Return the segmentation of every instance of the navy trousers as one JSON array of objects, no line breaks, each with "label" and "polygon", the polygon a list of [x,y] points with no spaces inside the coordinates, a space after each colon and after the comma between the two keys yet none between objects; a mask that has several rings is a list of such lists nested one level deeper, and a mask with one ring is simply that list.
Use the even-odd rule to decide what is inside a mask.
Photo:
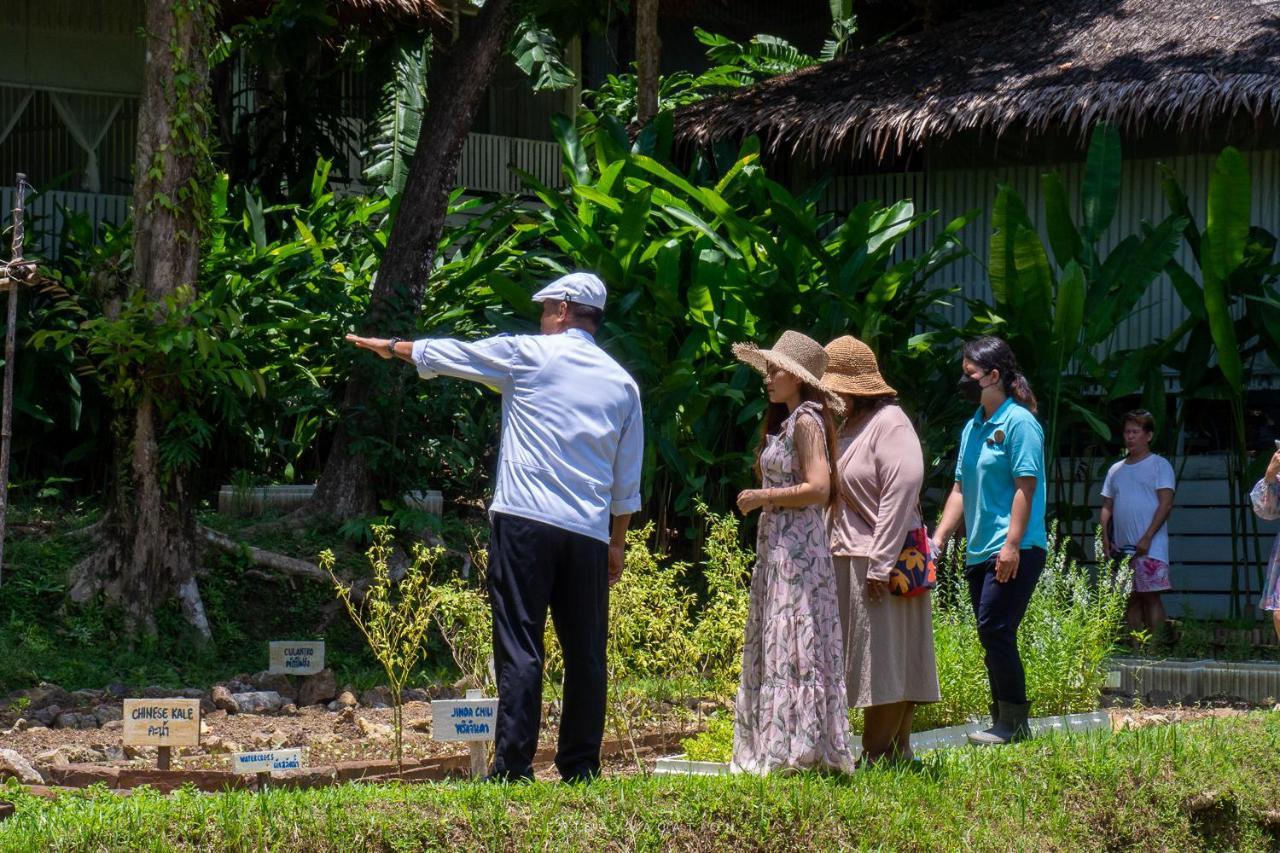
[{"label": "navy trousers", "polygon": [[584,780],[598,775],[607,696],[608,543],[530,519],[497,513],[492,516],[487,579],[493,614],[493,646],[499,698],[495,730],[495,761],[490,774],[498,779],[530,779],[541,721],[544,647],[543,640],[548,608],[564,655],[563,702],[556,765],[565,780]]},{"label": "navy trousers", "polygon": [[1025,675],[1017,644],[1017,630],[1026,612],[1032,593],[1045,565],[1046,553],[1041,547],[1021,549],[1017,576],[1003,584],[995,580],[996,557],[969,567],[966,572],[971,603],[976,616],[979,639],[984,649],[986,666],[993,700],[1022,705],[1027,703]]}]

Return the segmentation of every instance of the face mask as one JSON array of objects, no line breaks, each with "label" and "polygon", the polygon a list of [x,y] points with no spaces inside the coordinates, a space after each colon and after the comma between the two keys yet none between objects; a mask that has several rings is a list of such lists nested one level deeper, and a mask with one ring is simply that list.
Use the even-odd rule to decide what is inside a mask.
[{"label": "face mask", "polygon": [[979,380],[972,377],[966,374],[961,377],[957,384],[962,394],[967,401],[975,405],[980,402],[983,389]]}]

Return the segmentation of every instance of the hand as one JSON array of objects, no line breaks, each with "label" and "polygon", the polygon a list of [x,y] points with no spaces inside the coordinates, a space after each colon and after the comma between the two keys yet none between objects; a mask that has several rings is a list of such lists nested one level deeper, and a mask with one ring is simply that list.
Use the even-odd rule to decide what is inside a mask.
[{"label": "hand", "polygon": [[1274,482],[1277,476],[1280,475],[1280,449],[1278,449],[1272,457],[1267,467],[1265,476],[1268,482]]},{"label": "hand", "polygon": [[625,552],[623,546],[615,545],[610,545],[608,551],[608,582],[610,586],[616,584],[621,577],[624,570],[625,562]]},{"label": "hand", "polygon": [[1018,548],[1006,542],[997,556],[995,572],[997,583],[1005,583],[1016,578],[1020,559],[1020,553]]},{"label": "hand", "polygon": [[868,576],[866,584],[866,593],[869,600],[873,602],[879,601],[883,597],[889,593],[889,582],[886,580],[879,580]]},{"label": "hand", "polygon": [[767,503],[767,494],[765,490],[761,489],[747,489],[739,493],[737,500],[737,505],[739,510],[743,515],[747,515],[753,511],[762,507]]},{"label": "hand", "polygon": [[930,540],[931,553],[934,555],[934,559],[941,559],[941,557],[945,552],[947,545],[947,541],[939,539],[936,535]]},{"label": "hand", "polygon": [[358,347],[373,351],[381,357],[385,359],[391,359],[393,356],[389,348],[389,339],[368,338],[360,337],[353,334],[346,334],[345,340],[356,345]]},{"label": "hand", "polygon": [[1135,548],[1134,557],[1142,557],[1147,555],[1152,545],[1152,541],[1150,536],[1145,536],[1136,544]]}]

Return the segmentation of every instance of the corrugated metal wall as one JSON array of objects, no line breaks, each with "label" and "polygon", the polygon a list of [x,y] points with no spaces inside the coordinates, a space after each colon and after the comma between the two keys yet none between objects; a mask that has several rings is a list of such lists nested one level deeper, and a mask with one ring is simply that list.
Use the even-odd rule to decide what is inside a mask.
[{"label": "corrugated metal wall", "polygon": [[[919,211],[937,209],[940,215],[913,236],[903,251],[914,254],[928,246],[947,221],[975,209],[979,212],[960,236],[973,254],[942,272],[940,283],[960,285],[965,296],[990,301],[991,293],[985,272],[991,231],[990,210],[999,183],[1012,184],[1027,205],[1028,213],[1044,233],[1040,176],[1055,167],[1019,166],[976,170],[947,170],[845,177],[832,181],[825,203],[830,209],[845,210],[865,200],[878,199],[887,203],[912,197]],[[1161,163],[1167,163],[1187,193],[1192,209],[1202,222],[1213,155],[1198,155],[1167,158],[1125,160],[1118,209],[1111,227],[1101,242],[1104,253],[1129,234],[1140,233],[1142,220],[1156,223],[1169,214],[1161,190]],[[1134,348],[1167,336],[1185,317],[1185,312],[1166,276],[1157,280],[1134,312],[1118,329],[1110,345],[1121,349]],[[1253,223],[1280,234],[1280,150],[1245,152],[1253,180]],[[1078,193],[1083,174],[1083,164],[1078,162],[1057,166],[1078,209]],[[962,324],[969,314],[962,303],[951,308],[951,320]],[[1187,269],[1195,273],[1193,261],[1184,245],[1177,256]]]}]

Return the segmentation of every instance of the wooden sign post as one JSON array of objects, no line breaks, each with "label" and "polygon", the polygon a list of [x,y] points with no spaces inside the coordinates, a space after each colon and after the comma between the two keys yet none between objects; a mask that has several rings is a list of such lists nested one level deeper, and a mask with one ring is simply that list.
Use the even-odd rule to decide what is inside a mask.
[{"label": "wooden sign post", "polygon": [[158,747],[157,767],[161,770],[170,770],[171,748],[175,746],[198,746],[200,738],[200,699],[171,698],[167,699],[125,699],[123,708],[124,724],[123,741],[125,745]]},{"label": "wooden sign post", "polygon": [[478,779],[487,773],[487,742],[493,740],[498,700],[494,698],[484,698],[481,690],[467,690],[467,698],[462,700],[437,700],[432,702],[432,726],[434,739],[444,741],[466,742],[470,743],[471,757],[470,776]]},{"label": "wooden sign post", "polygon": [[269,663],[268,672],[272,674],[299,675],[312,675],[324,669],[325,659],[325,645],[323,641],[275,641],[269,643]]},{"label": "wooden sign post", "polygon": [[232,754],[232,773],[243,774],[251,774],[256,776],[259,791],[265,790],[269,785],[272,772],[295,769],[302,767],[302,751],[299,747],[255,752]]}]

